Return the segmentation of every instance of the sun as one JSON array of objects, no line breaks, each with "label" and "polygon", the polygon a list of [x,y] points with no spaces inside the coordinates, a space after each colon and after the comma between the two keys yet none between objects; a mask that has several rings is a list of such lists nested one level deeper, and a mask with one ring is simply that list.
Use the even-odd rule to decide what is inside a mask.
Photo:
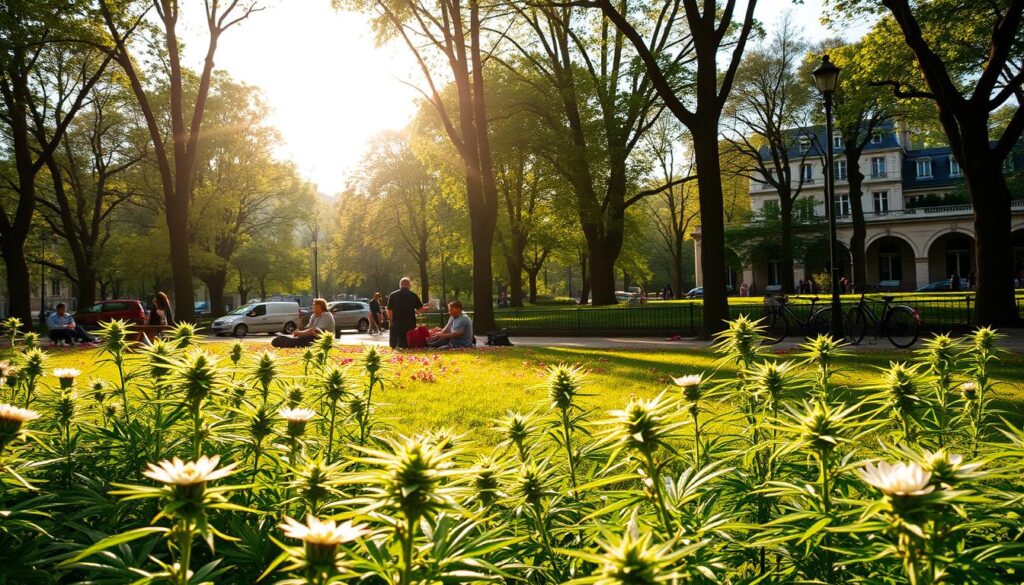
[{"label": "sun", "polygon": [[[269,123],[280,130],[283,142],[278,154],[295,162],[301,173],[323,193],[335,194],[344,188],[347,175],[358,162],[371,138],[379,131],[404,127],[414,113],[419,95],[407,82],[419,83],[414,60],[403,46],[376,47],[366,15],[335,11],[328,0],[292,0],[263,3],[264,9],[224,35],[218,47],[216,67],[237,79],[261,88],[271,109]],[[182,32],[191,59],[199,59],[207,37],[204,24],[189,20]]]}]

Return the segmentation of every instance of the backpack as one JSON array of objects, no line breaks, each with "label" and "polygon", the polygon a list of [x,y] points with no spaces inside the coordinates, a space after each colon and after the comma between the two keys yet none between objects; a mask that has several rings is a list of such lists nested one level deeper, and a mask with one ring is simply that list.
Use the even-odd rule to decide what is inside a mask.
[{"label": "backpack", "polygon": [[514,345],[510,341],[508,335],[502,331],[487,332],[487,337],[486,346],[510,346]]}]

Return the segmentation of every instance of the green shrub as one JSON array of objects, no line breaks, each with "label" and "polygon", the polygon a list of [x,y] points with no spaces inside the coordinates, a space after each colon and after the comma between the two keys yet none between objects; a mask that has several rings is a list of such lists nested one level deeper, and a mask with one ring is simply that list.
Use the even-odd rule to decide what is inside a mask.
[{"label": "green shrub", "polygon": [[685,372],[649,399],[634,397],[620,410],[597,414],[588,408],[587,370],[579,365],[551,366],[531,412],[511,412],[494,423],[497,448],[484,451],[448,429],[424,429],[411,437],[397,434],[375,413],[380,401],[401,399],[389,391],[400,364],[369,348],[359,360],[338,358],[326,337],[294,367],[275,353],[233,351],[217,362],[184,327],[172,341],[158,343],[138,361],[122,359],[133,348],[120,325],[111,326],[99,357],[116,363],[117,379],[81,382],[78,370],[46,371],[46,355],[35,347],[20,347],[0,393],[0,579],[14,583],[253,583],[259,580],[293,583],[759,583],[1017,583],[1024,566],[1019,524],[1024,493],[1024,432],[1000,420],[989,370],[1001,356],[996,332],[981,328],[965,341],[938,336],[924,344],[912,363],[891,363],[869,388],[844,386],[845,348],[825,336],[810,341],[788,362],[764,350],[760,324],[744,318],[730,323],[715,345],[723,364],[737,364],[739,375]]}]

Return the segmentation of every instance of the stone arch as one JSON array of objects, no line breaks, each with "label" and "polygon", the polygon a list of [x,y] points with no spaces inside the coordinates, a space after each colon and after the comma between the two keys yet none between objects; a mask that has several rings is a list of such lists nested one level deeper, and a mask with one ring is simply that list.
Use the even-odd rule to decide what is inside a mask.
[{"label": "stone arch", "polygon": [[935,231],[928,239],[920,252],[921,257],[929,254],[935,242],[944,237],[953,234],[957,234],[967,236],[973,241],[975,237],[973,230],[959,227],[955,227],[951,228],[947,228]]},{"label": "stone arch", "polygon": [[917,251],[911,239],[895,232],[883,233],[867,238],[865,247],[867,266],[867,285],[878,285],[888,288],[911,290],[921,285],[918,281],[916,265]]},{"label": "stone arch", "polygon": [[922,251],[916,246],[913,239],[900,232],[889,230],[884,230],[868,235],[865,240],[865,250],[879,239],[888,237],[892,237],[900,239],[908,245],[915,257],[918,257],[922,255]]},{"label": "stone arch", "polygon": [[927,253],[929,278],[931,282],[948,279],[955,272],[961,280],[961,288],[967,288],[967,278],[973,271],[975,255],[975,239],[973,234],[965,230],[948,230],[932,237],[928,242]]}]

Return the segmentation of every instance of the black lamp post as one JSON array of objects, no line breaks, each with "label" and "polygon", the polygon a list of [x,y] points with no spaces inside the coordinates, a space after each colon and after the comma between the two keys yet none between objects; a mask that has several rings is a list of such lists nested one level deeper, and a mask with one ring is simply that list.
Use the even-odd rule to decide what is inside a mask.
[{"label": "black lamp post", "polygon": [[314,234],[312,244],[313,268],[313,294],[314,298],[319,298],[319,281],[318,258],[318,234]]},{"label": "black lamp post", "polygon": [[49,235],[44,231],[40,236],[41,255],[40,262],[40,305],[39,318],[41,323],[45,323],[46,319],[46,299],[45,264],[46,254],[49,242]]},{"label": "black lamp post", "polygon": [[824,99],[826,123],[825,172],[825,202],[827,216],[829,220],[830,268],[830,276],[832,297],[831,308],[830,335],[837,340],[843,338],[842,310],[839,289],[839,246],[837,238],[833,151],[833,123],[832,104],[833,94],[837,88],[840,69],[830,62],[829,56],[824,54],[820,65],[813,71],[814,82]]}]

